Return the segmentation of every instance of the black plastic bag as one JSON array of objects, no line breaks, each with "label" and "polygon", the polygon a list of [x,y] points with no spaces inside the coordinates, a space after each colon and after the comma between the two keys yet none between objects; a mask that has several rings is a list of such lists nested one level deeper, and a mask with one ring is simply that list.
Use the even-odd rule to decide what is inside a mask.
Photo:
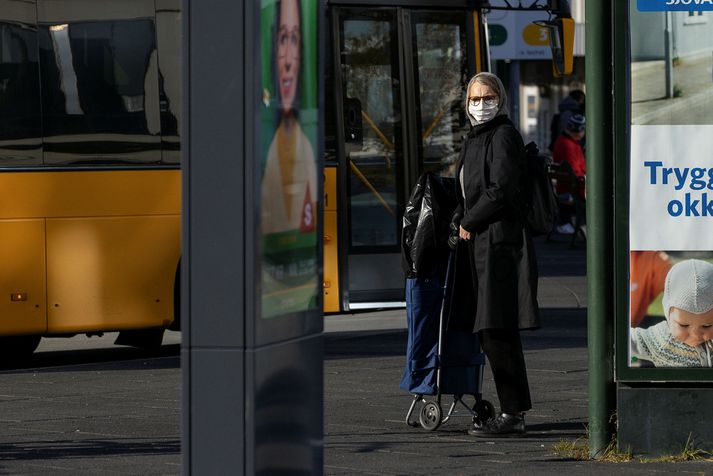
[{"label": "black plastic bag", "polygon": [[429,277],[444,272],[443,263],[447,262],[446,257],[449,251],[447,242],[450,234],[449,228],[452,215],[457,205],[455,194],[455,179],[441,177],[433,173],[427,172],[420,176],[411,194],[404,214],[401,241],[403,268],[408,278]]}]

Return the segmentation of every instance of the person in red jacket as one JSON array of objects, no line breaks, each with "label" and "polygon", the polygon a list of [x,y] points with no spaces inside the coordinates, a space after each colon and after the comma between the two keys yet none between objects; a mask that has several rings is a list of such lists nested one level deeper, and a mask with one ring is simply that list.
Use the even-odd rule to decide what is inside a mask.
[{"label": "person in red jacket", "polygon": [[[585,198],[585,188],[586,164],[583,149],[582,151],[581,142],[584,136],[586,122],[584,116],[578,114],[574,114],[568,120],[565,129],[555,142],[553,149],[553,163],[560,164],[566,163],[577,178],[576,190],[572,190],[568,184],[558,184],[557,190],[558,194],[576,193],[579,199],[583,202]],[[568,219],[570,217],[561,217],[562,222],[557,228],[559,232],[572,234],[575,231]]]}]

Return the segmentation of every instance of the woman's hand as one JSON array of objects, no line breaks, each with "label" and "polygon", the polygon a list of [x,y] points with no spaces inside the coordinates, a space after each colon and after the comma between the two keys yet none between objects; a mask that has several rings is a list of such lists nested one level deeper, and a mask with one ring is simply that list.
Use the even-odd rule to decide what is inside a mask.
[{"label": "woman's hand", "polygon": [[470,240],[471,236],[471,233],[467,231],[461,226],[459,228],[459,234],[460,238],[466,241]]}]

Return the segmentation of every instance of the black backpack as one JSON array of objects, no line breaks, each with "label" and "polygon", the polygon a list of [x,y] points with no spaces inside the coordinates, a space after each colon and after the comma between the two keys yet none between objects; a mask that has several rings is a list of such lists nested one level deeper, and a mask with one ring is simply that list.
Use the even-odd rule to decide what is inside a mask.
[{"label": "black backpack", "polygon": [[525,205],[524,209],[525,221],[533,235],[549,234],[555,225],[558,207],[555,192],[548,174],[549,158],[540,154],[537,146],[534,142],[530,142],[525,146],[527,167],[525,182]]}]

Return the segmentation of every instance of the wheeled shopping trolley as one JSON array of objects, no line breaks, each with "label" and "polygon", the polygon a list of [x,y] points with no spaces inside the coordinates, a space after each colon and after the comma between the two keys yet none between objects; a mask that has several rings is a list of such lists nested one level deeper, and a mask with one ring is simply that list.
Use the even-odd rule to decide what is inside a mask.
[{"label": "wheeled shopping trolley", "polygon": [[[406,423],[415,427],[420,426],[428,430],[434,430],[454,416],[470,416],[474,424],[479,425],[494,415],[494,409],[491,403],[483,399],[481,390],[485,360],[477,334],[466,330],[453,330],[456,326],[450,326],[447,317],[450,288],[449,283],[453,280],[454,252],[448,258],[447,270],[443,278],[408,278],[406,285],[406,302],[408,330],[407,361],[400,387],[415,395],[406,416]],[[453,400],[445,416],[441,404],[443,395],[452,395]],[[412,418],[413,412],[421,402],[418,420]],[[470,405],[463,398],[470,394],[474,400]],[[457,412],[455,407],[460,404],[466,412]]]},{"label": "wheeled shopping trolley", "polygon": [[[473,322],[461,322],[469,318],[465,312],[450,313],[451,296],[457,265],[461,260],[456,258],[465,248],[456,245],[456,251],[451,251],[449,244],[453,215],[457,205],[455,180],[428,172],[421,175],[412,192],[404,214],[401,246],[406,279],[406,295],[408,330],[406,365],[400,387],[415,395],[405,420],[409,425],[434,430],[453,416],[462,415],[472,417],[475,424],[480,424],[495,414],[491,403],[482,399],[481,390],[485,358],[481,351],[477,334],[473,333]],[[444,417],[441,405],[443,395],[453,395],[453,401]],[[475,401],[469,405],[462,398],[471,394]],[[418,422],[412,416],[420,402]],[[464,407],[466,412],[455,413],[458,404]]]}]

